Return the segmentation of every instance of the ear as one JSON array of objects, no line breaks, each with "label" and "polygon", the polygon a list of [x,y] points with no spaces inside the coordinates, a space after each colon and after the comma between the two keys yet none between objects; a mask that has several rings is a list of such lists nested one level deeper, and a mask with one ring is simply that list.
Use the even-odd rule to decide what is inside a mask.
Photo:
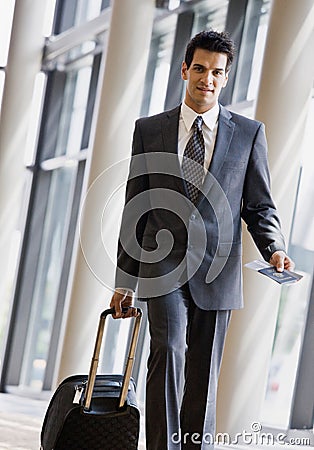
[{"label": "ear", "polygon": [[228,72],[225,76],[225,79],[222,87],[224,87],[222,88],[226,87],[228,80]]},{"label": "ear", "polygon": [[183,80],[187,80],[187,66],[185,61],[182,62],[181,72],[181,76]]}]

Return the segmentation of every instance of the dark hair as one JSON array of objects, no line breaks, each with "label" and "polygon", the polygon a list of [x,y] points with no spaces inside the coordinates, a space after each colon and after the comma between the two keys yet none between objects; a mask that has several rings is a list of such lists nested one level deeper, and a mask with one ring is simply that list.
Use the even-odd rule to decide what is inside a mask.
[{"label": "dark hair", "polygon": [[191,39],[186,48],[185,59],[184,59],[188,69],[192,62],[195,50],[198,48],[204,49],[212,52],[223,53],[227,56],[226,72],[229,71],[232,64],[235,50],[234,43],[227,32],[217,32],[213,30],[203,31],[197,34]]}]

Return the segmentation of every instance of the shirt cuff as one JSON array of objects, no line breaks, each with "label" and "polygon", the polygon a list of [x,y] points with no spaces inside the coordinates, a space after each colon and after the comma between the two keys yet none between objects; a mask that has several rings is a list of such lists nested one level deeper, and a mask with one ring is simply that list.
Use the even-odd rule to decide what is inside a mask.
[{"label": "shirt cuff", "polygon": [[126,295],[133,296],[135,292],[134,290],[128,288],[124,288],[116,287],[115,290],[115,292],[117,292],[123,295]]}]

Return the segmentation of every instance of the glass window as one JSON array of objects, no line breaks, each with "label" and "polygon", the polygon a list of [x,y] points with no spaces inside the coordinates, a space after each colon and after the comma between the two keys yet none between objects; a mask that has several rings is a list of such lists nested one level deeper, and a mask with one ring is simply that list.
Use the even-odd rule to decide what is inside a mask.
[{"label": "glass window", "polygon": [[103,9],[107,8],[110,4],[110,0],[59,0],[57,3],[55,21],[54,34],[59,34],[69,29],[69,28],[76,27],[97,17]]},{"label": "glass window", "polygon": [[312,148],[312,144],[314,137],[312,124],[314,120],[314,99],[313,97],[307,126],[302,167],[292,229],[289,253],[294,260],[299,271],[304,277],[299,284],[283,287],[281,297],[267,388],[262,414],[267,423],[285,428],[289,426],[289,422],[301,348],[311,289],[313,281],[314,263],[314,214],[313,207],[314,189],[313,185],[314,169],[314,158]]},{"label": "glass window", "polygon": [[92,70],[91,67],[83,67],[78,70],[74,70],[67,73],[62,107],[59,125],[58,139],[56,145],[55,156],[66,155],[72,155],[80,151],[83,133],[83,127],[85,119]]},{"label": "glass window", "polygon": [[247,9],[243,31],[240,41],[240,45],[235,60],[235,64],[237,64],[237,69],[234,75],[234,86],[231,103],[247,102],[254,100],[257,96],[262,65],[264,49],[266,41],[270,8],[270,0],[259,0],[261,1],[250,0]]},{"label": "glass window", "polygon": [[102,2],[102,0],[91,0],[87,1],[85,0],[81,0],[77,2],[77,5],[75,19],[75,26],[90,20],[98,16],[101,10]]},{"label": "glass window", "polygon": [[8,0],[0,2],[0,67],[5,67],[7,64],[7,62],[11,33],[15,3],[15,0]]},{"label": "glass window", "polygon": [[15,230],[11,239],[11,246],[9,254],[7,256],[7,264],[6,271],[4,295],[1,296],[0,307],[0,369],[3,361],[1,360],[2,352],[2,348],[5,342],[5,336],[7,328],[7,321],[9,317],[10,312],[11,298],[11,294],[14,284],[15,280],[16,266],[18,259],[20,247],[21,237],[21,233],[19,230]]},{"label": "glass window", "polygon": [[47,79],[47,75],[43,72],[39,72],[35,78],[32,100],[31,107],[30,105],[31,110],[29,124],[25,146],[24,160],[25,166],[30,167],[35,164],[40,124],[41,120],[42,109],[44,100],[46,83]]},{"label": "glass window", "polygon": [[91,102],[94,102],[99,70],[99,57],[90,55],[85,58],[84,63],[77,64],[65,71],[54,70],[49,73],[47,84],[46,100],[44,108],[44,114],[46,119],[43,123],[39,139],[39,160],[43,161],[62,156],[70,157],[76,155],[88,145],[90,130],[90,118],[86,116],[91,114],[92,110]]},{"label": "glass window", "polygon": [[[43,389],[50,389],[53,382],[53,374],[66,291],[68,273],[72,252],[87,152],[79,151],[88,148],[99,73],[101,54],[86,56],[66,66],[57,67],[65,70],[49,71],[47,77],[41,72],[36,79],[32,109],[34,122],[27,141],[26,165],[33,166],[35,161],[39,162],[33,181],[31,208],[25,236],[25,251],[22,257],[17,298],[17,321],[23,319],[24,326],[14,330],[8,350],[9,358],[6,373],[6,383],[11,386],[27,387],[37,392]],[[43,111],[38,143],[36,123]],[[2,337],[5,325],[1,315],[0,337]],[[1,304],[1,313],[7,315],[7,310]]]},{"label": "glass window", "polygon": [[111,2],[111,0],[102,0],[101,10],[102,8],[102,10],[110,6]]},{"label": "glass window", "polygon": [[262,66],[264,50],[266,42],[266,38],[267,34],[268,24],[270,9],[270,1],[268,0],[263,2],[263,5],[260,12],[260,17],[258,26],[257,31],[252,62],[251,72],[249,84],[247,88],[247,92],[246,101],[255,100],[257,96],[260,77]]},{"label": "glass window", "polygon": [[41,244],[33,296],[32,306],[27,335],[20,381],[20,385],[27,386],[37,390],[41,390],[43,382],[49,350],[50,341],[59,289],[59,285],[63,264],[63,260],[67,238],[75,185],[77,166],[72,162],[71,166],[58,169],[52,172],[51,181]]},{"label": "glass window", "polygon": [[54,19],[56,7],[56,1],[58,0],[47,0],[46,3],[46,8],[45,15],[43,19],[43,37],[47,37],[51,36],[54,24]]},{"label": "glass window", "polygon": [[225,29],[226,18],[228,9],[228,0],[222,0],[224,1],[212,2],[202,2],[196,9],[195,13],[195,17],[193,29],[193,35],[198,32],[212,28],[219,31]]},{"label": "glass window", "polygon": [[153,33],[150,50],[149,60],[147,68],[143,101],[141,113],[142,116],[151,115],[163,111],[166,97],[172,54],[177,18],[176,14],[173,14],[162,22],[157,24]]}]

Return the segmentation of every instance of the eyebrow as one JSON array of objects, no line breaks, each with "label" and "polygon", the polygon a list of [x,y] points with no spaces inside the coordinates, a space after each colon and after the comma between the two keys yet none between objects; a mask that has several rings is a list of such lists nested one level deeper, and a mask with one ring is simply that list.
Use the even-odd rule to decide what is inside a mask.
[{"label": "eyebrow", "polygon": [[201,64],[197,63],[195,63],[194,62],[193,67],[198,67],[205,68],[205,66]]},{"label": "eyebrow", "polygon": [[[193,67],[197,67],[206,68],[205,66],[199,63],[195,63],[194,62]],[[211,70],[214,70],[220,71],[224,72],[226,70],[223,68],[216,67]]]}]

